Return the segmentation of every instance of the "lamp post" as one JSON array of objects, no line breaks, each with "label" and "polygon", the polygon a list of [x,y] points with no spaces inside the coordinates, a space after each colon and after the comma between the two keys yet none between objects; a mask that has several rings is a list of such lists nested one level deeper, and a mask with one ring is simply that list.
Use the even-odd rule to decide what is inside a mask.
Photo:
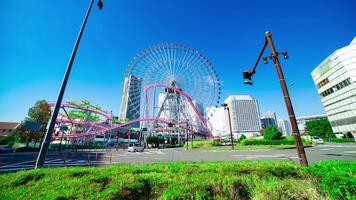
[{"label": "lamp post", "polygon": [[[42,167],[44,163],[47,151],[51,141],[56,121],[62,101],[65,90],[69,77],[71,70],[77,51],[86,23],[92,7],[94,0],[91,0],[87,11],[83,22],[78,35],[72,52],[67,67],[61,86],[57,99],[56,103],[51,119],[49,127],[45,135],[36,161],[35,168],[36,169]],[[103,4],[101,0],[99,0],[97,5],[101,11]]]},{"label": "lamp post", "polygon": [[232,149],[234,149],[234,145],[233,136],[231,122],[230,110],[228,106],[229,105],[225,103],[221,105],[225,108],[223,109],[228,111],[229,126],[230,132],[231,145]]},{"label": "lamp post", "polygon": [[271,55],[267,57],[263,57],[264,64],[268,64],[268,59],[272,60],[275,66],[283,94],[290,122],[292,127],[293,135],[295,139],[296,147],[300,164],[304,166],[308,166],[308,163],[303,144],[300,135],[295,116],[294,111],[284,77],[278,58],[279,55],[283,55],[284,59],[288,59],[288,52],[277,52],[272,39],[270,31],[265,33],[265,39],[264,44],[262,49],[252,70],[245,70],[243,73],[243,78],[245,79],[244,83],[251,85],[253,84],[252,79],[253,74],[256,72],[256,68],[262,56],[267,45],[269,45],[271,51]]}]

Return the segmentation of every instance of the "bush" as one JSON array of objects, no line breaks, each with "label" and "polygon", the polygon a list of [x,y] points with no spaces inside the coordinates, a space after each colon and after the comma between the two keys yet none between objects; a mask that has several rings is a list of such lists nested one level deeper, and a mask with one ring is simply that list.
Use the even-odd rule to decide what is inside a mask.
[{"label": "bush", "polygon": [[263,139],[246,139],[241,142],[242,145],[294,145],[295,143],[295,141],[291,139],[272,140]]},{"label": "bush", "polygon": [[318,186],[320,191],[326,196],[328,196],[332,199],[356,199],[356,161],[325,161],[312,165],[306,169],[317,177]]},{"label": "bush", "polygon": [[0,145],[7,145],[11,146],[15,144],[19,139],[14,135],[6,135],[8,136],[4,136],[0,137]]},{"label": "bush", "polygon": [[148,136],[146,139],[147,144],[154,144],[155,146],[159,146],[159,144],[163,144],[165,140],[164,139],[163,137],[153,136]]},{"label": "bush", "polygon": [[354,139],[344,138],[323,138],[324,141],[339,143],[355,143],[355,140]]},{"label": "bush", "polygon": [[20,147],[20,148],[15,149],[15,152],[31,152],[38,151],[41,149],[38,147],[27,147],[29,148],[24,147]]},{"label": "bush", "polygon": [[270,126],[269,125],[265,131],[264,136],[263,134],[264,139],[269,140],[280,140],[282,137],[282,133],[280,133],[278,129],[275,126],[271,125]]},{"label": "bush", "polygon": [[246,139],[246,137],[243,133],[239,138],[238,141],[239,143]]}]

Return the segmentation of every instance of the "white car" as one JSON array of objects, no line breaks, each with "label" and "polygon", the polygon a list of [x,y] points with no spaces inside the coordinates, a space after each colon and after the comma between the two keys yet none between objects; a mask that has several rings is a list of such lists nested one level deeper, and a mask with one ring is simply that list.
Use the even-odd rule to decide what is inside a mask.
[{"label": "white car", "polygon": [[128,148],[128,152],[143,152],[144,151],[144,147],[139,144],[130,144]]},{"label": "white car", "polygon": [[313,136],[312,135],[311,140],[317,144],[324,144],[324,141],[319,137]]}]

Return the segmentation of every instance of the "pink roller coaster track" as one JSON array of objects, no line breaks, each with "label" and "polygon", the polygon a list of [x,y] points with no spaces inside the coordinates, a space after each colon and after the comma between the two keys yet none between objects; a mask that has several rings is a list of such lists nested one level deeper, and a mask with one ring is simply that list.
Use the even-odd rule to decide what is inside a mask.
[{"label": "pink roller coaster track", "polygon": [[[176,123],[169,121],[165,119],[154,117],[149,117],[134,119],[122,124],[117,125],[109,127],[105,127],[102,123],[104,123],[104,121],[97,122],[79,121],[67,119],[63,119],[63,114],[62,118],[55,121],[58,123],[65,123],[81,125],[88,125],[97,129],[100,129],[94,131],[90,133],[83,133],[66,135],[65,138],[76,138],[88,136],[102,135],[108,132],[118,128],[127,126],[133,123],[144,121],[156,121],[168,124],[176,125]],[[192,107],[204,129],[208,131],[209,136],[211,136],[211,132],[208,128],[206,122],[204,118],[194,105],[193,101],[189,95],[182,90],[165,84],[157,83],[156,84],[148,85],[144,87],[146,101],[148,101],[147,91],[152,88],[156,87],[160,87],[167,88],[172,90],[178,94],[180,94],[185,97],[188,101],[189,105]],[[86,107],[66,103],[59,106],[63,109],[68,108],[83,110],[95,113],[100,115],[104,117],[108,120],[112,119],[112,115],[102,111],[100,111]],[[177,125],[183,129],[193,132],[195,131],[186,126],[182,126],[182,123]],[[62,136],[57,136],[53,135],[53,139],[58,139],[64,136]],[[55,103],[49,103],[50,106],[55,106]]]},{"label": "pink roller coaster track", "polygon": [[146,101],[147,103],[148,101],[147,91],[152,88],[157,87],[161,87],[170,89],[177,93],[182,95],[183,96],[187,99],[189,104],[193,109],[194,111],[197,115],[200,122],[207,131],[208,131],[210,135],[211,133],[207,126],[206,122],[204,118],[201,114],[197,109],[194,104],[193,101],[189,95],[182,90],[178,88],[170,86],[166,84],[159,83],[155,83],[155,84],[145,86],[144,88]]},{"label": "pink roller coaster track", "polygon": [[[155,118],[151,117],[153,118],[140,118],[131,120],[125,123],[110,127],[111,128],[101,126],[96,124],[91,123],[91,125],[101,129],[103,129],[92,133],[75,134],[67,135],[69,136],[64,136],[66,138],[76,138],[88,136],[102,135],[107,132],[121,127],[124,127],[133,123],[141,121],[158,121],[163,123],[176,125],[176,124],[165,119],[159,118]],[[67,123],[83,125],[87,124],[88,122],[83,121],[63,120],[57,120],[57,123]],[[186,126],[182,125],[183,124],[178,124],[179,127],[186,130],[193,132],[195,131],[191,129]],[[58,139],[62,137],[62,136],[54,136],[54,139]]]}]

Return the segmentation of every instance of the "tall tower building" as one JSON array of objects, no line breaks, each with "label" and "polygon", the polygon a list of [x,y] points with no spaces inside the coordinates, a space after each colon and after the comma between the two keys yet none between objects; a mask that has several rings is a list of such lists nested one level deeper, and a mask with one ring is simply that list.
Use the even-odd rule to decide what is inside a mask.
[{"label": "tall tower building", "polygon": [[263,129],[267,129],[266,128],[271,125],[277,126],[277,120],[275,112],[271,111],[268,111],[264,113],[264,115],[261,119],[261,124]]},{"label": "tall tower building", "polygon": [[[258,134],[261,129],[261,124],[259,108],[257,100],[253,99],[250,95],[231,95],[224,101],[228,106],[230,110],[231,120],[232,131],[235,136],[243,134],[247,136],[254,136]],[[227,123],[229,123],[228,121],[227,119]]]},{"label": "tall tower building", "polygon": [[330,123],[334,132],[345,134],[351,137],[353,134],[356,139],[356,83],[356,36],[350,44],[335,51],[317,66],[311,73],[314,82],[318,93],[320,95],[321,101]]},{"label": "tall tower building", "polygon": [[[121,106],[120,113],[120,118],[129,120],[139,118],[140,116],[140,104],[142,79],[136,77],[132,75],[125,77],[123,87]],[[139,123],[135,123],[131,125],[133,126],[131,127],[139,127]]]},{"label": "tall tower building", "polygon": [[281,119],[279,119],[278,122],[278,128],[281,133],[286,136],[288,136],[292,134],[292,132],[291,125],[289,120]]}]

